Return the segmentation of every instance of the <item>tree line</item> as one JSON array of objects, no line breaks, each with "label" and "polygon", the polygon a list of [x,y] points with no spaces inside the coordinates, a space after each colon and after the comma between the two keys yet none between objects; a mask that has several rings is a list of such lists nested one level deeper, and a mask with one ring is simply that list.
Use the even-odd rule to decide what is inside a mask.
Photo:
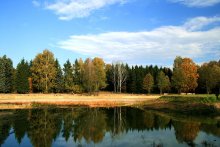
[{"label": "tree line", "polygon": [[205,63],[200,66],[195,64],[192,59],[188,58],[176,57],[172,69],[165,67],[161,67],[150,65],[145,66],[140,65],[130,66],[122,62],[118,61],[111,64],[106,64],[102,58],[95,57],[94,59],[88,58],[84,61],[81,59],[76,59],[74,63],[72,63],[68,60],[64,63],[63,68],[60,66],[58,59],[55,59],[54,55],[50,50],[45,50],[41,53],[37,54],[35,58],[29,62],[23,59],[19,62],[16,68],[13,68],[13,61],[5,55],[0,58],[0,93],[79,93],[97,94],[101,90],[116,92],[139,93],[159,93],[161,94],[165,92],[178,93],[184,92],[187,93],[208,93],[219,92],[220,88],[220,61],[210,61],[209,63]]}]

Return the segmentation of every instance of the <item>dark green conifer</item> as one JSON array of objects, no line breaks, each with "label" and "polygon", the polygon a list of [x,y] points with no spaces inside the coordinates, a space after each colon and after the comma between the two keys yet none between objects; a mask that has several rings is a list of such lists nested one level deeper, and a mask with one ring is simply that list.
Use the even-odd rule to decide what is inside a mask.
[{"label": "dark green conifer", "polygon": [[16,81],[15,83],[17,92],[20,93],[28,93],[29,91],[29,83],[28,79],[30,74],[30,69],[28,63],[28,62],[23,59],[22,59],[20,63],[18,63],[16,70],[16,74],[15,81]]}]

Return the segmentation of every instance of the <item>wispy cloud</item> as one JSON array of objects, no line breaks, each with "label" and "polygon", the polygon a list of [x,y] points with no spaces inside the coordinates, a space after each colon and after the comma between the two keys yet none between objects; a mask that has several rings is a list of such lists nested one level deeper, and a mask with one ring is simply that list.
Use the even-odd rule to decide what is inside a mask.
[{"label": "wispy cloud", "polygon": [[64,20],[70,20],[76,18],[80,18],[89,16],[93,11],[100,9],[109,5],[118,4],[123,4],[127,1],[125,0],[87,0],[57,0],[56,2],[52,3],[46,4],[46,9],[54,11],[57,16],[58,14],[59,19]]},{"label": "wispy cloud", "polygon": [[[172,61],[175,57],[179,55],[194,58],[205,57],[203,56],[210,55],[220,57],[220,27],[216,27],[205,31],[201,31],[202,27],[200,19],[194,18],[186,22],[181,26],[166,26],[157,28],[151,31],[131,32],[111,32],[98,34],[76,35],[70,36],[69,39],[58,42],[58,47],[64,49],[70,50],[84,55],[92,57],[97,56],[104,58],[108,62],[115,60],[122,60],[131,64],[149,63],[166,64],[166,61]],[[196,19],[198,26],[194,25],[193,28],[194,29],[186,27],[192,22],[196,23]],[[217,16],[212,18],[205,18],[209,20],[217,19]],[[213,23],[213,21],[208,21],[209,23]],[[196,30],[198,31],[191,31]]]},{"label": "wispy cloud", "polygon": [[216,4],[220,3],[220,0],[169,0],[170,2],[179,3],[183,4],[189,7],[205,7],[212,6]]},{"label": "wispy cloud", "polygon": [[39,1],[35,0],[33,0],[32,3],[35,7],[39,7],[41,4]]},{"label": "wispy cloud", "polygon": [[194,31],[199,30],[203,28],[204,28],[204,27],[217,22],[220,22],[220,17],[209,17],[211,18],[203,17],[198,17],[190,19],[184,24],[184,26],[187,30]]}]

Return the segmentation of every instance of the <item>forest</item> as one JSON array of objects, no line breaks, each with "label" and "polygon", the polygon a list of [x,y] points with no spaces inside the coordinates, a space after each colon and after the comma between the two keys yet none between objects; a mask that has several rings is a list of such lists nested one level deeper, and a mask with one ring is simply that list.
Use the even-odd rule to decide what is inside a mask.
[{"label": "forest", "polygon": [[29,61],[22,59],[17,65],[15,69],[13,66],[13,61],[5,55],[0,58],[0,93],[79,93],[98,94],[99,91],[109,91],[117,93],[121,93],[148,94],[152,93],[156,94],[171,93],[219,93],[220,89],[220,61],[212,61],[198,65],[191,59],[178,56],[174,59],[173,69],[165,67],[159,67],[156,65],[145,65],[147,66],[140,65],[130,66],[126,63],[119,61],[114,62],[111,64],[106,64],[102,58],[96,57],[92,59],[88,58],[83,61],[82,59],[76,59],[74,63],[71,63],[68,59],[62,67],[52,52],[48,50],[45,50],[41,53],[37,54],[33,60]]}]

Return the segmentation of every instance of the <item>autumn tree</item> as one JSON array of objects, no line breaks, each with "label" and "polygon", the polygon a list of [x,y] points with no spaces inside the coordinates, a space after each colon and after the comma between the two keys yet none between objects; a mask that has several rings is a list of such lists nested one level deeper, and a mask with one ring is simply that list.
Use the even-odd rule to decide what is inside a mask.
[{"label": "autumn tree", "polygon": [[43,53],[38,54],[33,61],[31,69],[33,81],[33,86],[39,91],[41,91],[47,93],[52,90],[53,86],[54,88],[54,83],[56,75],[56,72],[55,61],[53,53],[48,50],[44,50]]},{"label": "autumn tree", "polygon": [[199,69],[199,80],[201,84],[202,82],[202,87],[203,85],[206,89],[207,94],[209,94],[213,88],[214,89],[217,86],[220,81],[220,66],[218,66],[217,62],[211,62],[207,63],[204,63]]},{"label": "autumn tree", "polygon": [[182,69],[184,73],[185,81],[184,80],[183,90],[186,92],[190,92],[191,90],[193,93],[198,85],[197,81],[199,76],[197,72],[197,68],[196,64],[191,60],[193,59],[188,58],[184,58],[182,63],[181,66]]},{"label": "autumn tree", "polygon": [[96,57],[95,57],[92,62],[94,66],[95,73],[96,77],[95,75],[96,79],[95,78],[96,87],[97,92],[98,90],[106,87],[106,75],[105,68],[105,64],[103,60],[103,59]]},{"label": "autumn tree", "polygon": [[23,59],[19,62],[21,63],[18,63],[16,70],[16,77],[15,81],[16,81],[15,83],[17,92],[20,93],[28,93],[29,91],[29,83],[28,79],[30,76],[30,70],[28,62]]},{"label": "autumn tree", "polygon": [[51,147],[54,140],[59,134],[61,130],[61,127],[62,121],[61,117],[56,111],[43,108],[45,109],[34,109],[30,110],[31,115],[30,115],[28,119],[29,123],[27,133],[29,138],[31,142],[34,147]]},{"label": "autumn tree", "polygon": [[197,67],[195,63],[189,58],[185,58],[177,57],[174,61],[173,77],[172,78],[173,85],[177,90],[178,88],[178,92],[181,93],[181,91],[188,92],[192,91],[194,92],[196,87],[198,86],[197,82],[198,76],[199,78],[197,71]]},{"label": "autumn tree", "polygon": [[85,60],[83,74],[83,86],[87,93],[88,92],[90,94],[91,94],[95,91],[97,90],[96,83],[97,76],[96,74],[95,67],[92,61],[92,59],[88,58]]},{"label": "autumn tree", "polygon": [[12,60],[5,55],[2,57],[0,57],[0,93],[9,93],[13,92],[14,82],[14,70]]},{"label": "autumn tree", "polygon": [[144,77],[143,82],[143,89],[148,91],[148,94],[150,94],[151,90],[152,89],[154,85],[154,81],[153,76],[149,73]]},{"label": "autumn tree", "polygon": [[163,90],[169,90],[170,86],[170,81],[168,76],[165,76],[164,72],[162,71],[158,74],[157,79],[157,85],[160,90],[160,94],[164,93],[163,92]]},{"label": "autumn tree", "polygon": [[193,142],[196,138],[197,137],[200,130],[200,124],[199,122],[187,121],[173,121],[173,126],[174,128],[177,141],[181,143],[186,142],[192,144]]},{"label": "autumn tree", "polygon": [[69,60],[68,59],[64,65],[63,72],[64,70],[64,88],[66,92],[72,92],[72,89],[74,84],[73,81],[74,83],[73,79],[74,77],[73,72],[73,68]]}]

